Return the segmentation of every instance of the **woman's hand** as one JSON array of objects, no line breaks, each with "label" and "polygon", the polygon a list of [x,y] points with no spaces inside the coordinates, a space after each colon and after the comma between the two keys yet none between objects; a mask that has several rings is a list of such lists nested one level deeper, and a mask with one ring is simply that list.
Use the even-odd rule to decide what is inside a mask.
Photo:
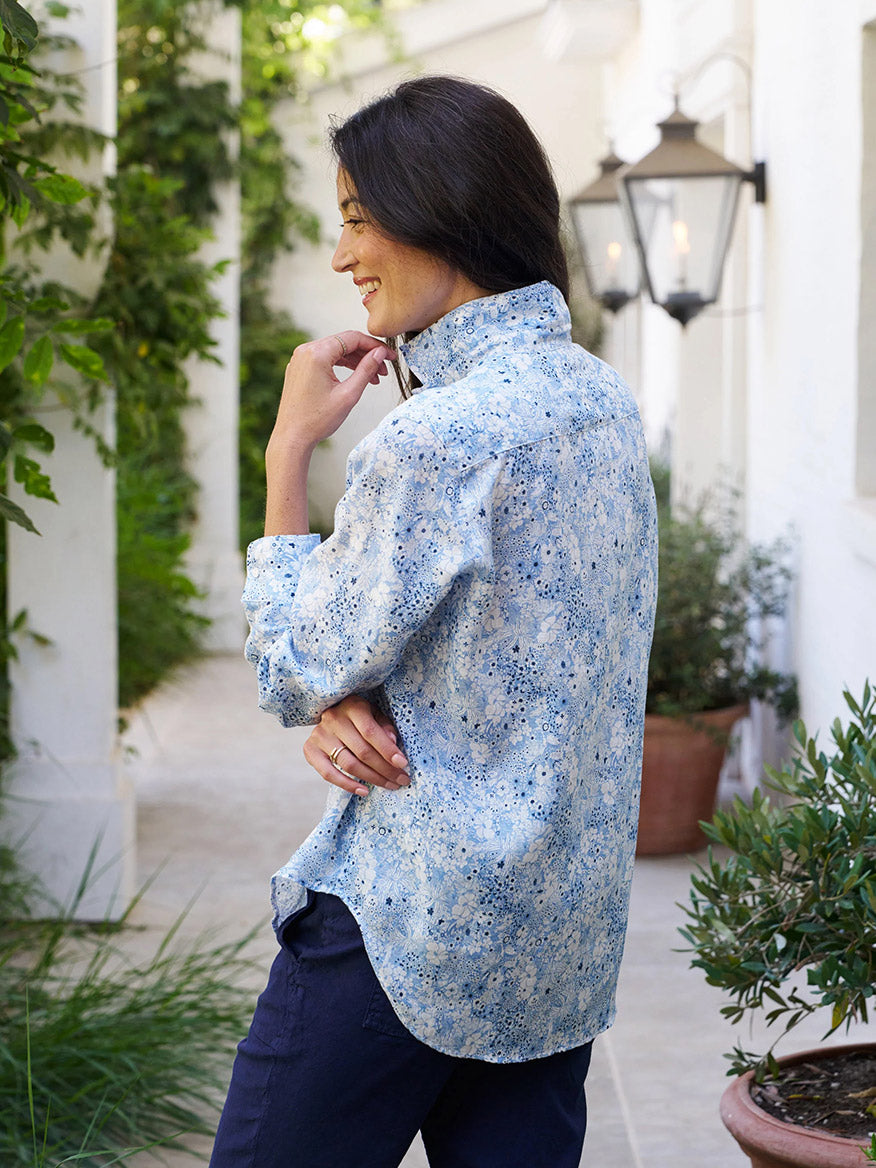
[{"label": "woman's hand", "polygon": [[[290,445],[311,450],[320,442],[335,432],[357,403],[368,384],[375,384],[387,371],[386,361],[396,359],[396,354],[381,341],[361,332],[350,330],[299,345],[295,350],[286,368],[283,389],[273,432],[268,447],[269,453]],[[351,375],[342,381],[334,374],[334,367],[352,369]]]},{"label": "woman's hand", "polygon": [[[396,354],[382,342],[361,332],[350,330],[298,346],[287,366],[276,422],[266,450],[267,496],[265,535],[306,534],[309,530],[307,499],[307,478],[311,456],[317,444],[335,432],[359,400],[367,384],[375,384],[387,371],[386,361],[396,359]],[[343,382],[333,374],[336,365],[354,371]]]},{"label": "woman's hand", "polygon": [[366,783],[393,791],[409,784],[408,761],[398,747],[396,731],[391,721],[373,708],[367,700],[357,695],[352,695],[325,711],[304,745],[304,758],[325,780],[347,791],[360,795],[368,794]]}]

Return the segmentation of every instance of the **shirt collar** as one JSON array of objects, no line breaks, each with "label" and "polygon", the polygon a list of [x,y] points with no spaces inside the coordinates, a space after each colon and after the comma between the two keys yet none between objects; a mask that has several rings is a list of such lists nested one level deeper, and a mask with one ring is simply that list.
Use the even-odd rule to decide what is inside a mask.
[{"label": "shirt collar", "polygon": [[560,291],[547,280],[538,283],[466,302],[451,311],[411,340],[400,345],[399,349],[406,362],[425,387],[449,384],[467,375],[491,351],[511,342],[519,345],[521,334],[530,334],[534,343],[539,339],[568,337],[571,329],[568,307]]}]

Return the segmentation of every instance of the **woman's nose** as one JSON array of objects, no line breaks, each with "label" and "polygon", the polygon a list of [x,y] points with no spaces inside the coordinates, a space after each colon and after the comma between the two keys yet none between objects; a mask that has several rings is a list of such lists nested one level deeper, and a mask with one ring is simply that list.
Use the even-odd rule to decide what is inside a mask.
[{"label": "woman's nose", "polygon": [[355,260],[345,239],[346,231],[341,236],[331,261],[332,268],[337,272],[343,272],[349,269],[353,264]]}]

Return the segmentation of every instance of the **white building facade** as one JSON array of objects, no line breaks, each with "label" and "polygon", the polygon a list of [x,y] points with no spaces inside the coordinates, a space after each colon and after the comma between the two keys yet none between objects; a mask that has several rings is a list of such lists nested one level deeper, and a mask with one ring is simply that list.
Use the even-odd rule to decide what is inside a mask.
[{"label": "white building facade", "polygon": [[[304,162],[304,198],[321,214],[326,243],[298,250],[278,265],[274,295],[315,336],[365,324],[352,282],[331,272],[329,264],[337,227],[333,167],[324,142],[329,116],[344,116],[413,72],[449,72],[495,86],[521,108],[548,149],[564,199],[592,180],[610,141],[623,159],[635,162],[657,143],[656,123],[670,113],[676,89],[684,112],[700,121],[700,139],[748,170],[755,159],[767,162],[767,202],[755,205],[751,186],[744,185],[719,301],[683,329],[659,307],[639,300],[608,320],[604,355],[620,368],[637,393],[653,451],[670,451],[675,496],[693,496],[722,481],[742,488],[748,534],[759,541],[791,532],[795,578],[786,643],[777,645],[776,662],[799,675],[803,717],[824,733],[843,709],[842,688],[860,693],[865,676],[876,676],[876,301],[876,0],[617,0],[510,0],[467,5],[458,0],[430,0],[396,16],[406,63],[391,62],[379,38],[348,37],[342,45],[345,81],[315,88],[308,108],[288,109],[284,127],[290,151]],[[324,518],[342,490],[344,460],[351,446],[398,398],[393,385],[381,386],[334,437],[315,465],[314,510]]]}]

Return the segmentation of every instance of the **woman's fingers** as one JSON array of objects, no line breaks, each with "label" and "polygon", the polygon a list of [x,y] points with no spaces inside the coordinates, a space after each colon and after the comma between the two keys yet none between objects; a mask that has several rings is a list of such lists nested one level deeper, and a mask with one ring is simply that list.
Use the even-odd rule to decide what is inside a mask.
[{"label": "woman's fingers", "polygon": [[[349,330],[331,336],[317,343],[321,345],[327,344],[330,348],[332,366],[350,369],[355,373],[368,373],[367,383],[378,384],[381,377],[388,373],[388,361],[396,360],[397,354],[382,341],[363,333]],[[376,360],[377,364],[369,364]]]},{"label": "woman's fingers", "polygon": [[390,720],[376,710],[363,698],[353,695],[326,711],[305,744],[305,758],[326,780],[346,790],[359,794],[367,793],[365,784],[395,791],[409,783],[408,762],[398,746],[395,728]]},{"label": "woman's fingers", "polygon": [[408,769],[408,760],[397,744],[397,735],[386,727],[392,724],[365,699],[355,694],[323,712],[320,725],[351,749],[362,762],[379,772],[392,777],[402,774],[402,783]]},{"label": "woman's fingers", "polygon": [[352,350],[339,362],[334,362],[335,365],[340,364],[352,370],[349,376],[342,381],[337,381],[338,391],[348,398],[353,398],[352,404],[357,403],[367,384],[377,384],[380,377],[387,373],[387,360],[394,359],[395,353],[379,341],[376,347],[369,347],[366,351]]},{"label": "woman's fingers", "polygon": [[314,729],[309,739],[315,747],[323,752],[335,766],[349,772],[354,778],[372,785],[385,786],[395,789],[408,783],[408,775],[398,766],[390,763],[359,734],[352,722],[348,721],[340,727],[323,723]]},{"label": "woman's fingers", "polygon": [[[283,388],[270,446],[281,450],[290,445],[311,450],[321,441],[334,433],[357,403],[369,382],[375,384],[386,371],[388,361],[395,359],[395,353],[382,342],[363,333],[349,330],[297,346],[286,368]],[[336,365],[350,369],[350,375],[341,381],[334,372]]]},{"label": "woman's fingers", "polygon": [[387,350],[384,359],[395,359],[395,354],[383,341],[357,330],[344,330],[311,344],[331,345],[332,365],[355,369],[364,355],[377,349]]},{"label": "woman's fingers", "polygon": [[359,761],[349,748],[338,746],[329,749],[320,747],[312,735],[305,744],[304,754],[307,761],[325,780],[358,795],[367,794],[370,786],[376,786],[388,791],[398,791],[403,784],[392,781]]},{"label": "woman's fingers", "polygon": [[368,794],[368,787],[358,780],[339,771],[331,762],[328,755],[314,744],[311,735],[305,743],[303,750],[305,759],[312,768],[326,781],[342,789],[354,794],[362,796]]},{"label": "woman's fingers", "polygon": [[379,712],[375,712],[375,718],[380,726],[391,738],[393,743],[397,745],[398,741],[398,736],[396,728],[392,720],[385,715]]}]

